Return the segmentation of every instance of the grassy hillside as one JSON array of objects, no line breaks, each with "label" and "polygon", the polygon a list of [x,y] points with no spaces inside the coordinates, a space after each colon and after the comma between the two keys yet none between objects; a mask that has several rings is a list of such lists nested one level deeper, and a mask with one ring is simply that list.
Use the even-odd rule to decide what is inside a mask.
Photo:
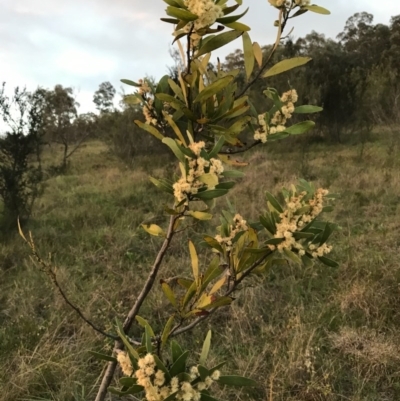
[{"label": "grassy hillside", "polygon": [[[214,318],[215,327],[211,357],[228,359],[227,369],[240,372],[259,381],[260,387],[249,392],[226,393],[222,388],[220,398],[232,400],[304,401],[340,400],[363,401],[400,400],[400,238],[400,158],[396,148],[380,132],[373,141],[364,145],[305,145],[291,140],[247,154],[250,164],[247,175],[233,191],[231,198],[238,211],[251,220],[265,207],[264,190],[276,192],[301,176],[340,194],[330,219],[340,224],[341,229],[334,237],[334,258],[341,263],[337,270],[319,264],[310,270],[289,266],[276,268],[263,279],[246,288],[230,309]],[[48,254],[56,266],[60,282],[70,297],[93,322],[107,330],[112,329],[112,320],[116,315],[122,318],[132,303],[160,243],[159,239],[150,237],[139,227],[142,222],[164,223],[163,208],[168,199],[147,180],[148,175],[159,177],[174,171],[167,157],[138,158],[132,168],[128,168],[108,153],[103,142],[89,142],[75,154],[68,174],[48,178],[44,196],[37,202],[33,218],[26,230],[31,230],[38,248],[44,257]],[[29,250],[17,235],[0,246],[0,400],[93,400],[103,365],[88,354],[89,349],[108,353],[113,346],[83,324],[65,304],[44,275],[29,259]],[[182,246],[189,237],[195,240],[208,230],[209,223],[203,223],[185,232],[174,242],[160,276],[168,276],[188,268],[187,248]],[[157,287],[140,313],[160,326],[165,320],[167,304]],[[202,339],[207,329],[207,323],[185,339],[187,346]],[[219,201],[217,209],[224,206],[224,201]],[[47,153],[48,162],[55,156]]]}]

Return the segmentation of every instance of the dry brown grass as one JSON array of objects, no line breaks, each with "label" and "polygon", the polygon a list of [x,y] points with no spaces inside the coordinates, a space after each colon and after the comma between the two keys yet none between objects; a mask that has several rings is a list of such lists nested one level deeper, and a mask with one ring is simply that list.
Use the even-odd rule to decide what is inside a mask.
[{"label": "dry brown grass", "polygon": [[[266,277],[249,283],[232,307],[181,340],[186,347],[198,347],[207,327],[214,327],[211,361],[227,360],[227,371],[248,375],[259,381],[260,387],[249,391],[229,392],[221,387],[219,393],[220,399],[282,401],[353,401],[400,400],[400,333],[400,266],[398,262],[400,218],[400,157],[389,150],[384,138],[366,145],[361,159],[359,146],[322,144],[310,146],[305,157],[294,140],[267,146],[268,151],[256,151],[249,155],[246,176],[229,196],[236,209],[252,221],[265,206],[264,190],[276,192],[302,176],[341,195],[330,218],[340,224],[341,229],[334,238],[335,257],[341,264],[337,270],[318,265],[311,269],[286,266],[275,267]],[[38,203],[30,227],[44,256],[50,251],[62,284],[72,298],[90,318],[109,331],[115,314],[122,317],[132,303],[160,242],[157,238],[151,239],[138,228],[143,221],[163,223],[163,205],[168,201],[147,180],[147,175],[162,176],[167,173],[162,160],[153,162],[143,158],[143,168],[129,169],[109,154],[101,142],[95,141],[78,150],[66,175],[48,177],[45,195]],[[33,267],[24,244],[17,237],[0,246],[0,364],[5,367],[0,371],[0,401],[38,399],[64,401],[91,401],[103,365],[92,359],[87,350],[109,351],[111,344],[96,335],[75,316],[55,293],[45,277]],[[187,250],[182,248],[188,237],[198,240],[203,232],[212,231],[207,224],[202,223],[186,232],[174,243],[161,273],[164,278],[188,268]],[[158,290],[152,293],[141,314],[161,327],[169,313],[167,304]],[[216,210],[226,207],[224,201],[219,201]],[[48,154],[48,163],[57,156]]]}]

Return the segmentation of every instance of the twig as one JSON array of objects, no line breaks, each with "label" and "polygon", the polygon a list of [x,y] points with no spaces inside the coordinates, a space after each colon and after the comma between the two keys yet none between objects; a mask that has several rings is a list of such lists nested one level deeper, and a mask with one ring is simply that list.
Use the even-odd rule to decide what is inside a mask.
[{"label": "twig", "polygon": [[41,266],[42,268],[41,270],[48,275],[60,294],[64,300],[79,316],[83,321],[91,327],[97,332],[106,337],[114,340],[118,340],[118,336],[105,332],[88,319],[87,319],[79,308],[71,302],[61,287],[57,279],[57,277],[52,266],[44,261],[36,249],[31,233],[30,234],[29,240],[25,237],[18,221],[19,232],[21,236],[29,246],[31,249],[32,255]]},{"label": "twig", "polygon": [[[171,216],[169,225],[166,237],[158,254],[154,263],[151,271],[135,303],[129,312],[124,322],[123,327],[125,333],[127,333],[130,328],[144,301],[152,288],[159,270],[164,257],[174,234],[174,228],[176,220],[182,216],[180,215]],[[96,401],[104,401],[107,394],[107,390],[113,378],[117,363],[110,361],[108,364],[95,400]],[[123,348],[123,344],[121,340],[118,339],[115,343],[113,353],[115,353]]]},{"label": "twig", "polygon": [[228,150],[217,152],[220,154],[224,154],[229,155],[243,153],[249,150],[258,145],[262,144],[262,142],[260,141],[255,141],[255,142],[248,146],[248,147],[236,149],[236,150],[229,148]]}]

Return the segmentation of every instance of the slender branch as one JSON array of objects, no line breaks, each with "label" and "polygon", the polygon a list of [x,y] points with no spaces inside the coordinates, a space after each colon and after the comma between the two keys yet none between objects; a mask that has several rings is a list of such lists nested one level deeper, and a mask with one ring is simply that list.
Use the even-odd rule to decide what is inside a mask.
[{"label": "slender branch", "polygon": [[99,328],[95,324],[85,317],[81,310],[76,305],[71,302],[60,285],[55,274],[53,266],[43,260],[40,255],[36,249],[31,233],[29,240],[25,237],[18,222],[19,229],[21,237],[24,239],[31,249],[32,255],[41,266],[41,270],[47,274],[53,283],[64,300],[79,316],[82,320],[100,334],[110,339],[117,340],[118,336],[108,333]]},{"label": "slender branch", "polygon": [[262,144],[262,142],[260,141],[255,141],[255,142],[248,146],[243,148],[236,149],[228,148],[227,150],[221,151],[220,150],[219,154],[227,154],[227,155],[243,153],[249,150],[258,145]]},{"label": "slender branch", "polygon": [[[123,324],[124,333],[127,333],[131,326],[143,303],[153,286],[162,262],[168,248],[175,233],[174,230],[175,222],[180,218],[182,214],[171,216],[169,225],[166,237],[155,260],[150,273],[135,303],[129,312]],[[107,390],[112,381],[117,364],[116,362],[109,362],[97,394],[95,401],[104,401],[107,394]],[[113,353],[115,353],[123,348],[123,344],[121,340],[116,340],[114,346]]]}]

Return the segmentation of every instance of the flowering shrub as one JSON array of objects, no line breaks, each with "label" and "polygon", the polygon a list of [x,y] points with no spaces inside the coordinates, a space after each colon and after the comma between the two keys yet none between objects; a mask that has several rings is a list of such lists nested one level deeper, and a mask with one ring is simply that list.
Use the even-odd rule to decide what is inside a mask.
[{"label": "flowering shrub", "polygon": [[[139,315],[143,303],[156,282],[161,264],[173,238],[181,232],[187,219],[211,220],[215,198],[226,195],[244,173],[231,168],[247,165],[230,157],[272,140],[279,140],[309,131],[315,124],[308,119],[289,126],[293,114],[310,114],[322,111],[320,107],[309,105],[296,106],[299,94],[291,87],[280,96],[275,88],[268,88],[263,92],[271,101],[271,109],[258,115],[246,92],[259,77],[267,78],[306,64],[310,59],[304,56],[281,61],[270,67],[270,61],[280,42],[288,20],[310,11],[329,15],[327,10],[303,0],[268,0],[279,11],[277,39],[269,54],[263,54],[258,43],[252,42],[248,32],[250,28],[238,20],[247,13],[232,15],[242,4],[241,0],[228,7],[228,0],[164,0],[168,17],[161,20],[173,25],[174,43],[178,43],[184,68],[176,82],[166,75],[155,85],[147,79],[136,82],[126,79],[121,81],[136,88],[134,93],[126,97],[126,101],[142,106],[145,122],[135,120],[136,124],[168,146],[176,157],[181,175],[167,178],[150,178],[154,185],[171,195],[171,206],[165,209],[170,219],[166,229],[155,224],[141,225],[150,234],[164,239],[141,291],[123,323],[117,321],[115,334],[105,333],[85,318],[79,309],[73,306],[77,313],[98,332],[115,340],[113,356],[92,354],[109,362],[95,401],[103,401],[108,391],[124,396],[134,394],[149,401],[174,400],[213,401],[213,385],[255,386],[254,380],[238,376],[225,376],[220,373],[223,362],[212,368],[205,367],[211,340],[211,331],[206,335],[198,362],[190,359],[190,351],[184,351],[174,338],[185,333],[234,301],[233,294],[240,290],[242,282],[252,275],[263,275],[273,264],[292,263],[308,267],[318,260],[331,267],[338,265],[326,256],[332,248],[327,242],[335,228],[334,224],[318,220],[321,214],[330,210],[329,200],[333,198],[326,189],[317,189],[304,180],[289,189],[282,189],[281,201],[266,192],[267,211],[252,223],[231,208],[220,215],[221,224],[217,229],[217,234],[204,236],[204,242],[215,256],[208,263],[198,256],[194,242],[189,241],[191,267],[184,276],[160,281],[162,290],[169,302],[171,313],[159,334],[155,332],[148,321]],[[242,36],[247,82],[243,90],[239,92],[236,80],[239,70],[224,71],[218,62],[216,70],[208,68],[211,52]],[[34,257],[60,290],[53,267],[41,259],[31,239],[24,238],[31,247]],[[144,329],[141,341],[129,338],[129,331],[135,321]],[[119,388],[110,387],[118,364],[123,374]],[[255,142],[245,145],[242,138],[249,133]],[[172,129],[176,138],[167,137],[166,128]],[[182,37],[186,40],[186,51],[181,41]]]}]

